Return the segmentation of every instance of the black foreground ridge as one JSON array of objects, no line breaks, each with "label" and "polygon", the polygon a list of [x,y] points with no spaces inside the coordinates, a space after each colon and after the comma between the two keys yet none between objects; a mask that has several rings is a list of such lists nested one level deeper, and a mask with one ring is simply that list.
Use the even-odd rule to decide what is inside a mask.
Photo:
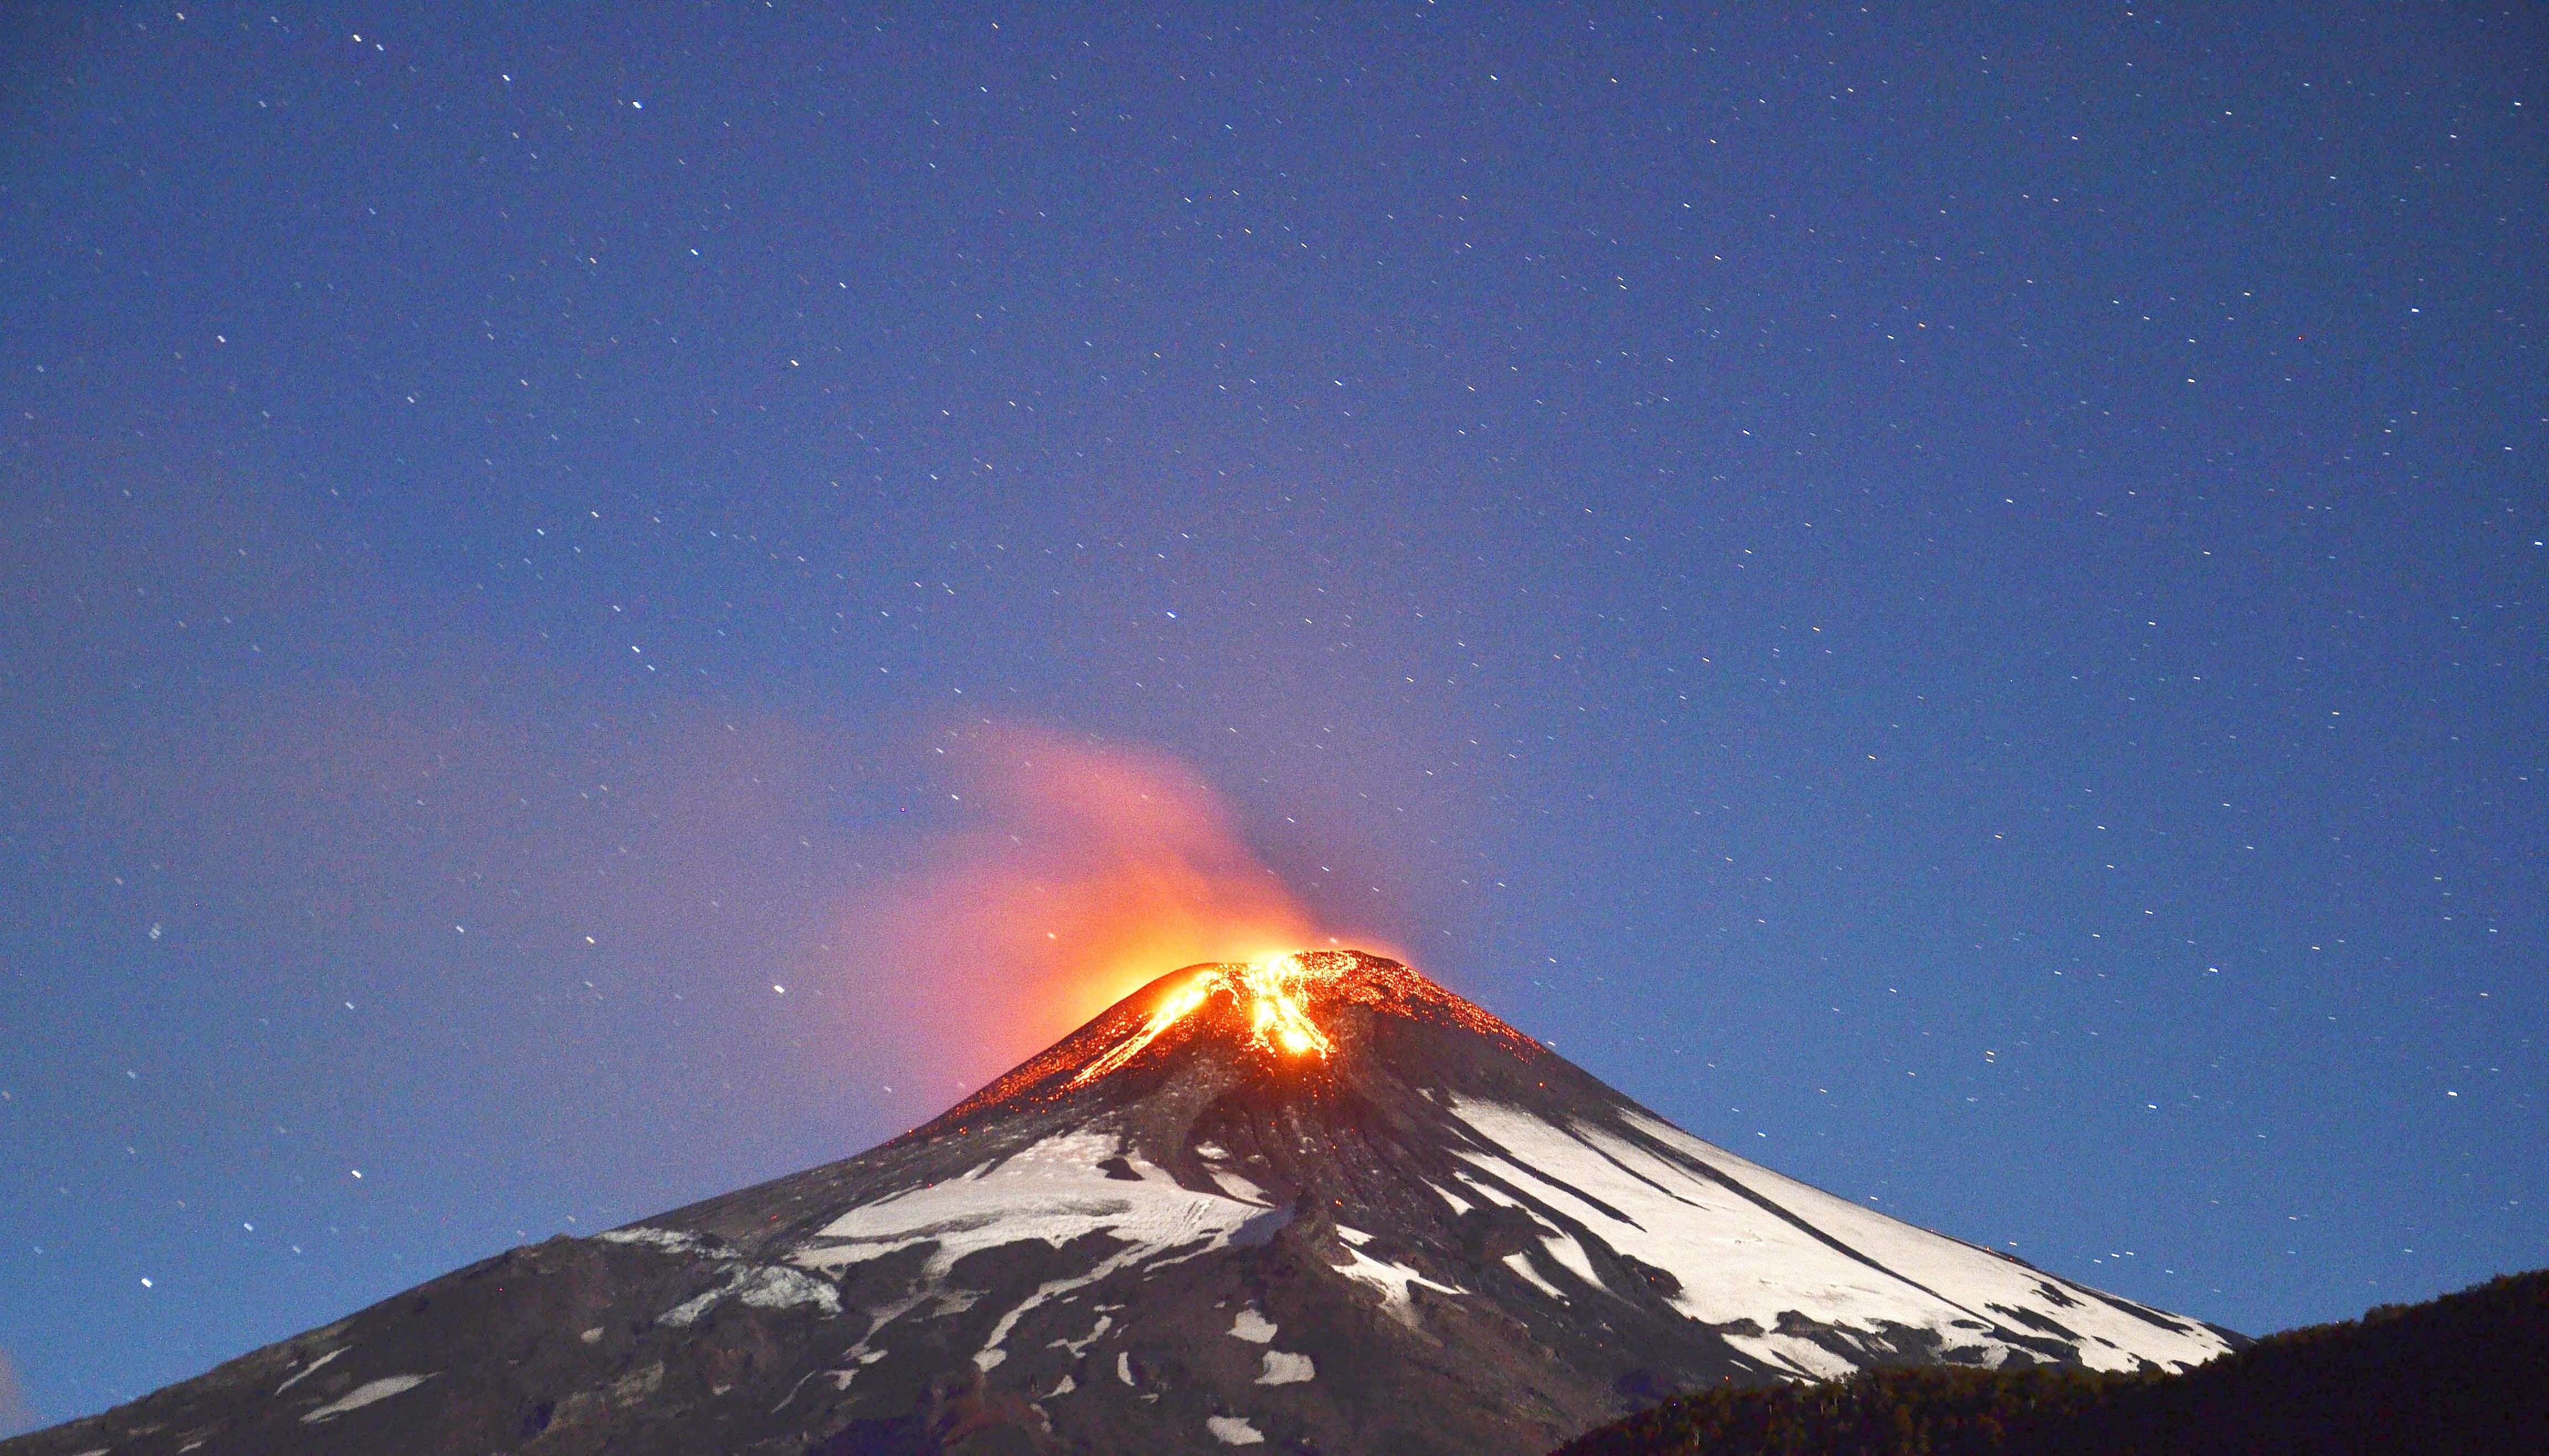
[{"label": "black foreground ridge", "polygon": [[2510,1276],[2418,1305],[2377,1307],[2360,1319],[2280,1332],[2194,1371],[2160,1376],[2037,1369],[1983,1371],[1936,1367],[1871,1372],[1833,1384],[1703,1392],[1674,1400],[1578,1439],[1556,1456],[2532,1456],[2549,1451],[2549,1270]]},{"label": "black foreground ridge", "polygon": [[1117,1452],[1536,1453],[1684,1389],[1823,1378],[1905,1364],[2173,1371],[2245,1342],[1823,1194],[1687,1135],[1485,1012],[1392,960],[1323,950],[1257,966],[1194,966],[1157,980],[934,1121],[865,1153],[588,1238],[556,1237],[477,1264],[102,1414],[0,1444],[4,1456],[311,1453],[1113,1453]]}]

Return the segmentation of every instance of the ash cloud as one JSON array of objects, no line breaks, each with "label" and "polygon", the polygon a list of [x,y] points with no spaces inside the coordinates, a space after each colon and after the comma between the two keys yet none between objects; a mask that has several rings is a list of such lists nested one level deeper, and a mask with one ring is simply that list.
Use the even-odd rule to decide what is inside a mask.
[{"label": "ash cloud", "polygon": [[928,846],[916,868],[869,890],[853,913],[854,940],[870,964],[844,967],[869,989],[872,1011],[899,1018],[928,1048],[932,1092],[968,1092],[1163,973],[1201,961],[1249,959],[1332,941],[1298,898],[1246,842],[1229,808],[1192,770],[1169,755],[1130,747],[1098,746],[1031,728],[976,730],[948,749],[967,826]]}]

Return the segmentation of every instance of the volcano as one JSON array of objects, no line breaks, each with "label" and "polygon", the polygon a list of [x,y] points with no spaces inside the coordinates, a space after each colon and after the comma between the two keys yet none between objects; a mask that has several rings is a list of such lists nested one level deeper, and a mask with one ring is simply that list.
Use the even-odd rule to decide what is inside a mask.
[{"label": "volcano", "polygon": [[10,1456],[269,1453],[872,1453],[1221,1452],[1237,1446],[1325,1453],[1534,1453],[1677,1391],[1922,1364],[2178,1370],[2213,1358],[2239,1336],[2095,1290],[1810,1188],[1686,1134],[1494,1017],[1393,960],[1323,950],[1251,965],[1204,964],[1162,977],[928,1124],[861,1154],[599,1235],[518,1248],[109,1412],[0,1445]]}]

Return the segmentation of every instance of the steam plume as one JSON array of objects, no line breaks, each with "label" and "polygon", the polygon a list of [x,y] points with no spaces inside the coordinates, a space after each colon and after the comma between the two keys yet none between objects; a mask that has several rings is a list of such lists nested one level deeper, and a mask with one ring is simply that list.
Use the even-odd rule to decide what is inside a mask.
[{"label": "steam plume", "polygon": [[881,957],[888,1003],[916,1016],[916,1027],[939,1025],[954,1012],[964,1018],[950,1083],[983,1079],[1058,1037],[1161,973],[1204,960],[1244,960],[1328,942],[1302,905],[1243,841],[1226,807],[1194,773],[1167,755],[1121,747],[1098,748],[1031,728],[980,730],[952,751],[971,826],[934,847],[919,870],[883,887],[857,915],[862,954]]}]

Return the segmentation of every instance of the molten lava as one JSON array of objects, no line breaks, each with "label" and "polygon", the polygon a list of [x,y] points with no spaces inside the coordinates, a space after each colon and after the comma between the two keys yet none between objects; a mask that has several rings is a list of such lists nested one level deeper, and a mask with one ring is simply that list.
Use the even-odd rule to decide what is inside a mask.
[{"label": "molten lava", "polygon": [[1334,1044],[1308,1012],[1312,984],[1333,981],[1347,974],[1351,966],[1309,965],[1301,954],[1289,954],[1251,964],[1227,964],[1201,968],[1160,1003],[1146,1023],[1073,1076],[1070,1086],[1086,1085],[1122,1067],[1174,1026],[1221,994],[1246,1009],[1253,1046],[1268,1051],[1279,1050],[1296,1056],[1314,1052],[1324,1059]]},{"label": "molten lava", "polygon": [[1274,1070],[1285,1072],[1313,1063],[1330,1074],[1343,1074],[1376,1027],[1387,1020],[1457,1028],[1487,1037],[1527,1060],[1548,1055],[1547,1049],[1485,1011],[1394,960],[1355,950],[1319,948],[1257,960],[1195,964],[1162,977],[918,1129],[917,1137],[962,1131],[974,1119],[1001,1107],[1017,1108],[1094,1092],[1113,1074],[1165,1063],[1186,1049],[1217,1044],[1249,1051]]}]

